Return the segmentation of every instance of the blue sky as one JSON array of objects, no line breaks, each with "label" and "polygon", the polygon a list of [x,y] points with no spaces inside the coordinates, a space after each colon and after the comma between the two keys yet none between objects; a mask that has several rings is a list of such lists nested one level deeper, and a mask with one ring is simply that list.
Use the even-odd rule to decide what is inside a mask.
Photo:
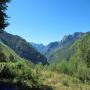
[{"label": "blue sky", "polygon": [[28,41],[31,42],[47,44],[50,42],[55,41],[60,41],[64,35],[69,34],[71,34],[75,32],[85,32],[90,30],[90,0],[25,0],[12,0],[12,1],[9,5],[8,12],[7,10],[8,15],[12,18],[9,18],[10,26],[6,28],[6,31],[13,34],[18,35],[22,37]]}]

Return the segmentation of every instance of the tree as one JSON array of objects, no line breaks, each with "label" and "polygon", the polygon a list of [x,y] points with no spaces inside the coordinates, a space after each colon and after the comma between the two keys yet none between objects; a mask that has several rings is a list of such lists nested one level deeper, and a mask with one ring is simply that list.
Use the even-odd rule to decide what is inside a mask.
[{"label": "tree", "polygon": [[7,3],[8,3],[12,0],[0,0],[0,32],[4,30],[5,28],[6,27],[10,24],[7,22],[8,16],[6,13],[7,7],[8,7]]}]

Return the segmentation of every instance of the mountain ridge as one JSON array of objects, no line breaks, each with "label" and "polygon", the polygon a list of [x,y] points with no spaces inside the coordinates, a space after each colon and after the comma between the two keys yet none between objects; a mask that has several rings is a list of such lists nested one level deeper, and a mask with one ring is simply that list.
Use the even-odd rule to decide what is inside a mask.
[{"label": "mountain ridge", "polygon": [[29,43],[25,40],[19,36],[10,34],[6,32],[2,32],[4,33],[0,33],[0,40],[5,44],[15,51],[19,56],[23,58],[31,61],[36,64],[37,63],[47,64],[48,63],[46,57],[44,56],[39,52]]},{"label": "mountain ridge", "polygon": [[[65,35],[61,41],[58,41],[52,42],[46,46],[44,46],[44,48],[43,52],[39,51],[38,47],[40,46],[38,44],[34,44],[34,47],[40,52],[47,57],[47,58],[50,62],[52,60],[49,60],[53,58],[53,53],[54,53],[59,50],[62,49],[63,50],[63,48],[67,48],[68,46],[72,44],[86,33],[80,32],[75,32],[75,33],[67,35]],[[43,49],[42,47],[41,49]],[[33,45],[33,44],[32,43],[32,45]],[[36,45],[36,46],[35,47],[35,45]],[[65,52],[63,52],[63,53],[64,53]],[[55,58],[54,57],[54,59],[55,59]]]}]

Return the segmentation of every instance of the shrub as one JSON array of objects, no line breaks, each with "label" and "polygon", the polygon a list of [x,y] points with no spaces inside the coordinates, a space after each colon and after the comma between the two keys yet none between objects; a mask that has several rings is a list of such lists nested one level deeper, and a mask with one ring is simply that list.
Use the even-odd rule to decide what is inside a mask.
[{"label": "shrub", "polygon": [[64,79],[62,82],[63,85],[65,86],[69,86],[69,84],[68,80]]},{"label": "shrub", "polygon": [[14,68],[9,66],[9,64],[6,64],[3,68],[0,73],[0,77],[3,78],[8,78],[6,79],[10,78],[14,78],[16,75]]},{"label": "shrub", "polygon": [[6,61],[6,57],[4,53],[0,52],[0,62],[5,62]]}]

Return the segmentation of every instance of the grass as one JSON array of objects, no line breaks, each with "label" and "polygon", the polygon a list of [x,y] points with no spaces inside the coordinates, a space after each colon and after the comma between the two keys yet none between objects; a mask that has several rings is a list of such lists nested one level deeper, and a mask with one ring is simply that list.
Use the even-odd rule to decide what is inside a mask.
[{"label": "grass", "polygon": [[43,70],[43,69],[39,72],[41,73],[41,77],[43,81],[44,86],[45,85],[48,85],[52,87],[53,87],[54,90],[90,90],[90,84],[87,84],[87,85],[81,82],[80,80],[75,77],[66,75],[61,73],[62,74],[59,73],[47,70]]}]

